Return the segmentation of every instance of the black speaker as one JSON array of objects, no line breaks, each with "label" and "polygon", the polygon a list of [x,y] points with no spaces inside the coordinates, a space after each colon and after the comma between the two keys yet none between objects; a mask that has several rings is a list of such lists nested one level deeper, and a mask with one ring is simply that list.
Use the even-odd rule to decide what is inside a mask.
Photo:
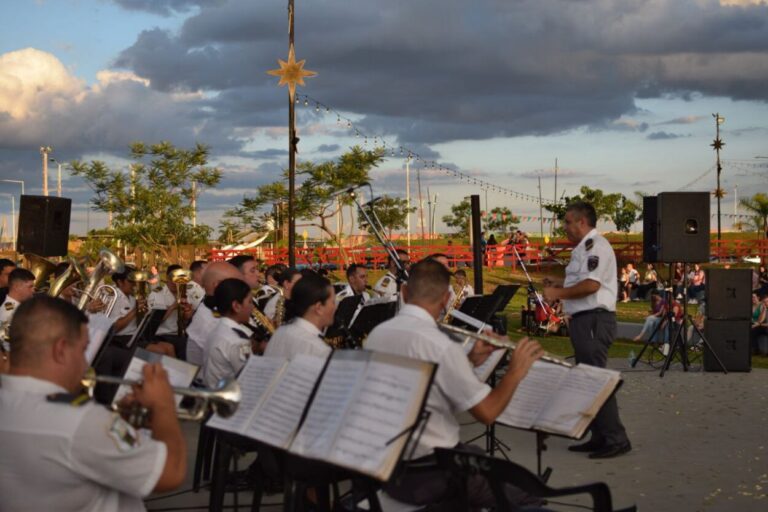
[{"label": "black speaker", "polygon": [[653,263],[658,262],[658,227],[657,196],[645,196],[643,199],[643,261],[647,263]]},{"label": "black speaker", "polygon": [[709,192],[664,192],[657,195],[657,239],[657,262],[671,263],[678,262],[688,262],[692,263],[709,261],[710,251],[710,205]]},{"label": "black speaker", "polygon": [[[708,320],[705,323],[704,333],[714,352],[729,372],[746,372],[751,371],[750,326],[750,320]],[[705,344],[703,359],[704,371],[723,371]]]},{"label": "black speaker", "polygon": [[17,253],[31,253],[46,257],[67,255],[70,223],[71,199],[55,197],[22,195],[19,212],[19,225],[17,243]]},{"label": "black speaker", "polygon": [[706,314],[709,319],[750,320],[752,312],[751,298],[752,280],[752,269],[719,269],[713,268],[705,270],[706,274]]}]

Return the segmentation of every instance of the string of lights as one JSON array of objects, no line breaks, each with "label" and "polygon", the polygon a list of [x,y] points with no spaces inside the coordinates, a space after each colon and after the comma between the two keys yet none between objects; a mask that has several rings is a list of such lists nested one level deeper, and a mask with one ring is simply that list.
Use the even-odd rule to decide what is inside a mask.
[{"label": "string of lights", "polygon": [[[420,165],[423,170],[436,172],[451,177],[455,177],[462,181],[479,187],[483,190],[501,194],[525,201],[536,203],[541,202],[539,197],[496,184],[457,169],[447,167],[434,160],[430,160],[421,156],[418,152],[405,146],[389,143],[382,135],[371,135],[356,125],[351,119],[332,107],[308,95],[296,93],[296,105],[302,104],[306,107],[313,108],[318,113],[324,112],[327,114],[336,116],[336,124],[345,128],[352,132],[356,138],[361,139],[366,147],[371,141],[374,147],[382,147],[387,155],[394,158],[400,157],[410,159]],[[546,205],[553,205],[560,202],[542,199],[541,204]]]}]

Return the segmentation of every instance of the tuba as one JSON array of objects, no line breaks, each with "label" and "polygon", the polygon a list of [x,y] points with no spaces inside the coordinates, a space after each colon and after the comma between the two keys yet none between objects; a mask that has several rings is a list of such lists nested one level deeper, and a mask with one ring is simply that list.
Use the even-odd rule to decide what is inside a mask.
[{"label": "tuba", "polygon": [[35,290],[39,292],[47,291],[49,287],[49,281],[56,269],[56,264],[45,258],[32,253],[28,253],[23,255],[29,265],[29,269],[33,274],[35,278],[34,285]]},{"label": "tuba", "polygon": [[114,287],[102,284],[103,279],[108,275],[114,273],[120,273],[125,270],[125,266],[121,259],[107,249],[102,249],[99,253],[99,261],[90,277],[85,281],[86,285],[83,290],[77,305],[78,309],[84,310],[90,300],[94,299],[98,296],[104,296],[106,299],[109,295],[103,293],[102,287],[111,288],[111,303],[105,302],[107,305],[105,313],[108,316],[116,301],[117,293]]}]

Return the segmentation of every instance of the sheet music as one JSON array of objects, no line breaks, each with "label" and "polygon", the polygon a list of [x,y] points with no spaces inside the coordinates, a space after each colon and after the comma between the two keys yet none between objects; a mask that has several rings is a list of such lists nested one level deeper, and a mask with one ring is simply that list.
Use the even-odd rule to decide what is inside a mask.
[{"label": "sheet music", "polygon": [[236,433],[243,433],[247,427],[266,393],[272,380],[285,366],[287,359],[282,357],[250,357],[238,376],[238,381],[241,387],[242,398],[235,415],[225,419],[214,414],[207,423],[207,426]]},{"label": "sheet music", "polygon": [[553,396],[557,396],[559,388],[570,372],[569,368],[539,361],[535,361],[525,378],[521,381],[508,405],[497,419],[497,422],[516,427],[528,429],[534,426],[538,417],[548,404]]},{"label": "sheet music", "polygon": [[[143,378],[142,368],[148,363],[160,362],[168,374],[169,381],[171,386],[185,388],[189,387],[198,370],[198,366],[164,355],[157,354],[141,349],[137,349],[133,356],[125,373],[123,379],[141,381]],[[120,401],[123,397],[131,392],[131,387],[127,385],[120,385],[113,400],[113,403]],[[180,404],[184,397],[180,395],[175,395],[176,406]]]},{"label": "sheet music", "polygon": [[596,399],[611,381],[619,382],[619,372],[582,365],[577,365],[570,370],[562,381],[559,392],[554,394],[546,409],[536,422],[538,426],[557,432],[572,432],[585,416],[586,412],[597,413],[593,411]]},{"label": "sheet music", "polygon": [[307,416],[291,446],[291,452],[314,458],[326,458],[329,454],[336,435],[344,419],[344,415],[362,383],[367,364],[366,353],[359,351],[341,351],[334,354],[328,365],[319,388],[314,398]]},{"label": "sheet music", "polygon": [[89,364],[92,364],[94,359],[98,353],[114,321],[102,313],[88,314],[88,319],[89,343],[86,349],[85,357]]},{"label": "sheet music", "polygon": [[407,421],[419,404],[413,402],[421,396],[417,391],[423,378],[423,373],[418,366],[403,367],[379,362],[374,359],[369,363],[364,382],[354,402],[349,409],[329,458],[338,464],[373,472],[380,467],[392,446],[386,446],[388,442],[408,427]]},{"label": "sheet music", "polygon": [[303,354],[299,354],[290,361],[278,381],[264,401],[244,434],[248,436],[276,447],[287,447],[298,425],[307,402],[326,360],[322,358]]}]

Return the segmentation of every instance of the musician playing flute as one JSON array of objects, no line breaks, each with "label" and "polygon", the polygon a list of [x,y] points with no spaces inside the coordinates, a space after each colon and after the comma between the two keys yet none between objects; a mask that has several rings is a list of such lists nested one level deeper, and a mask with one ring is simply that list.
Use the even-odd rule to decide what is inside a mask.
[{"label": "musician playing flute", "polygon": [[[491,424],[507,406],[518,386],[532,365],[543,353],[539,343],[523,338],[510,358],[509,369],[494,389],[476,377],[471,367],[483,364],[493,350],[493,346],[478,340],[468,355],[438,327],[436,321],[450,299],[450,272],[438,261],[428,258],[411,267],[408,283],[403,284],[401,291],[406,304],[395,317],[374,328],[366,342],[364,348],[437,363],[438,367],[425,407],[431,414],[410,460],[406,460],[401,476],[385,485],[384,490],[398,501],[416,505],[441,504],[452,498],[450,484],[442,469],[435,465],[434,448],[470,448],[459,443],[459,425],[456,414],[466,411],[483,424]],[[467,493],[472,509],[494,506],[494,499],[489,484],[483,477],[469,477]],[[510,486],[506,491],[513,503],[520,505],[537,504],[537,500]],[[409,465],[419,469],[410,472]]]}]

